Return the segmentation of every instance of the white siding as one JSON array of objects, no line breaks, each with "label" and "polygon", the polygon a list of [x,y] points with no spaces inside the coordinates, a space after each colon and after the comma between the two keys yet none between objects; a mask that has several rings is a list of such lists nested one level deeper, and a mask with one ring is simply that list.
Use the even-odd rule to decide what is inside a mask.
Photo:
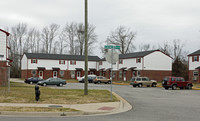
[{"label": "white siding", "polygon": [[144,57],[144,70],[167,70],[171,71],[172,69],[172,58],[171,58],[163,53],[159,51],[156,51]]},{"label": "white siding", "polygon": [[[196,61],[192,62],[192,56],[187,57],[189,58],[189,70],[196,70],[194,69],[200,66],[200,61],[199,62]],[[199,55],[199,60],[200,60],[200,56]]]},{"label": "white siding", "polygon": [[123,64],[119,64],[119,69],[125,67],[128,69],[132,67],[136,67],[135,71],[136,70],[141,70],[142,68],[142,57],[141,59],[141,63],[136,63],[136,59],[138,58],[131,58],[129,59],[123,59]]},{"label": "white siding", "polygon": [[[99,65],[99,69],[100,69],[104,68],[105,70],[111,68],[111,64],[106,61],[102,61],[102,65]],[[113,65],[113,70],[118,70],[118,62],[115,62],[117,63]]]},{"label": "white siding", "polygon": [[[76,65],[72,65],[70,64],[70,60],[65,60],[65,64],[59,64],[59,60],[53,60],[41,59],[37,59],[37,63],[31,63],[31,59],[28,59],[28,69],[36,69],[36,71],[38,67],[45,67],[46,70],[52,70],[52,67],[60,68],[60,70],[76,70],[76,68],[82,68],[84,71],[85,66],[85,62],[83,61],[76,61]],[[95,68],[96,70],[97,63],[96,61],[88,61],[88,69],[91,68]],[[23,65],[22,68],[23,70],[25,66],[26,68],[25,62],[24,64],[25,59],[23,57],[22,61]]]},{"label": "white siding", "polygon": [[7,50],[6,43],[6,34],[4,32],[0,31],[0,55],[4,55],[4,57],[2,58],[0,58],[0,60],[6,60],[6,48]]},{"label": "white siding", "polygon": [[27,63],[27,59],[26,55],[23,55],[21,62],[22,64],[21,63],[22,67],[21,65],[21,70],[25,70],[28,69]]}]

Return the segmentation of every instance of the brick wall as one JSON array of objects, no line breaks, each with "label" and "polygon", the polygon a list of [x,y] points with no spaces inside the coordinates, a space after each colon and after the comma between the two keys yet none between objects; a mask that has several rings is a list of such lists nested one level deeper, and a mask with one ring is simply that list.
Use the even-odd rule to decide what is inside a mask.
[{"label": "brick wall", "polygon": [[149,79],[155,80],[159,82],[161,82],[165,76],[171,76],[172,74],[172,72],[170,71],[162,71],[158,70],[160,71],[150,70],[141,70],[141,76],[145,76],[151,78]]},{"label": "brick wall", "polygon": [[0,61],[0,67],[7,67],[7,61]]},{"label": "brick wall", "polygon": [[5,85],[8,81],[8,73],[9,69],[8,68],[10,67],[0,67],[0,86]]},{"label": "brick wall", "polygon": [[198,71],[196,70],[189,70],[189,72],[187,73],[189,73],[188,77],[188,81],[191,81],[196,83],[200,83],[200,69],[199,72],[199,78],[198,76],[197,80],[193,80],[193,71]]}]

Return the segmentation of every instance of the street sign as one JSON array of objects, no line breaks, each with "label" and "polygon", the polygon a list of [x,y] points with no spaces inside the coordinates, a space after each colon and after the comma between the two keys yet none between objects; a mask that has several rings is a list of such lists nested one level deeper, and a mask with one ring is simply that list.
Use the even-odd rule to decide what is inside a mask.
[{"label": "street sign", "polygon": [[[119,54],[114,50],[111,51],[110,49],[106,54],[105,56],[106,60],[107,61],[112,64],[115,64],[119,59]],[[113,58],[112,59],[112,57],[113,57]]]},{"label": "street sign", "polygon": [[120,46],[107,45],[106,46],[105,44],[104,49],[120,49]]}]

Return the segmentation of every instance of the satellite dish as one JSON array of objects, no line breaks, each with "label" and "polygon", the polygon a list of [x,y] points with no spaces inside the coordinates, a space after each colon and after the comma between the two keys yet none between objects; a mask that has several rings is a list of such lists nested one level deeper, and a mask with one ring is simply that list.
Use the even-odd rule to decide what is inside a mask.
[{"label": "satellite dish", "polygon": [[112,61],[114,65],[119,59],[119,55],[113,48],[113,61],[112,58],[112,50],[108,50],[108,52],[107,52],[105,57],[106,59],[106,61],[109,61],[107,62],[112,63]]}]

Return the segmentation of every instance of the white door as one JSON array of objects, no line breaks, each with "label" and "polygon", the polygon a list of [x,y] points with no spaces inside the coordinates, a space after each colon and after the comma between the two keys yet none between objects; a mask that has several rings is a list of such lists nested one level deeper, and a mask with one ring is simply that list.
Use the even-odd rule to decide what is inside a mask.
[{"label": "white door", "polygon": [[123,78],[124,76],[124,81],[126,81],[126,71],[124,71]]},{"label": "white door", "polygon": [[53,78],[57,78],[57,71],[53,71]]},{"label": "white door", "polygon": [[39,78],[43,79],[43,71],[39,71]]},{"label": "white door", "polygon": [[80,71],[77,71],[77,78],[78,80],[81,76]]}]

